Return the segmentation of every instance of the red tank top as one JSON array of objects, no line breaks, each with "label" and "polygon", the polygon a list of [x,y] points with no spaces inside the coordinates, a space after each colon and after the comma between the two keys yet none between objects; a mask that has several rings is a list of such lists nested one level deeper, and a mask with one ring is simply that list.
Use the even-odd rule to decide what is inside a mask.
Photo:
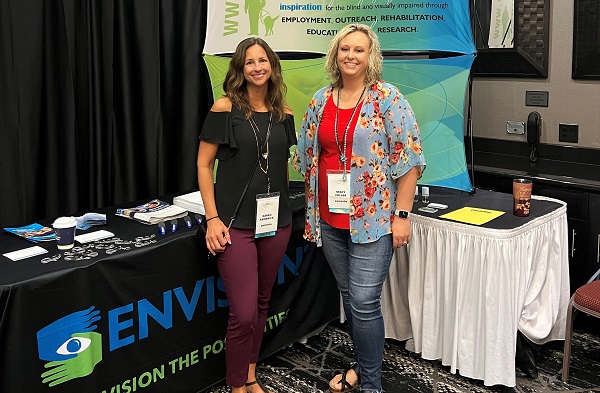
[{"label": "red tank top", "polygon": [[[350,229],[349,220],[349,214],[339,213],[333,213],[329,211],[327,194],[328,196],[327,170],[341,170],[343,168],[339,159],[340,155],[334,134],[334,130],[336,110],[336,106],[331,95],[326,103],[318,130],[318,142],[321,148],[319,158],[318,185],[318,197],[320,213],[320,218],[333,227],[341,229]],[[352,151],[352,145],[354,133],[362,105],[362,101],[357,108],[354,117],[350,119],[355,108],[344,109],[340,109],[338,115],[338,140],[340,145],[339,149],[343,151],[343,141],[345,129],[347,124],[351,119],[346,142],[346,157],[348,157],[346,164],[346,168],[349,172],[351,163]]]}]

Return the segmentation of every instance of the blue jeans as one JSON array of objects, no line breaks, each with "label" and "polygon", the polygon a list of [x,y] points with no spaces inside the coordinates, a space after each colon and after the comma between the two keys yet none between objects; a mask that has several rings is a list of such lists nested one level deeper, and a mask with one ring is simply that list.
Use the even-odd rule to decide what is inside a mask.
[{"label": "blue jeans", "polygon": [[380,302],[383,283],[388,273],[393,252],[393,241],[391,235],[386,235],[371,243],[358,244],[351,241],[349,230],[336,229],[321,220],[321,233],[323,241],[323,252],[336,278],[337,284],[342,296],[343,305],[354,346],[356,359],[359,365],[361,388],[382,392],[381,377],[384,345],[385,339],[384,325]]}]

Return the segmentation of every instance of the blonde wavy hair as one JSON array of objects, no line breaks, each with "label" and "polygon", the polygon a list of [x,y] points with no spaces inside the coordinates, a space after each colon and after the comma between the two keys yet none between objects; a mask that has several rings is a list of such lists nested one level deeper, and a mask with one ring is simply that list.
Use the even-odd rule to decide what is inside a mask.
[{"label": "blonde wavy hair", "polygon": [[329,47],[325,62],[325,71],[329,79],[334,87],[343,87],[341,76],[337,63],[337,56],[341,40],[351,33],[356,32],[362,32],[369,38],[370,44],[365,80],[367,86],[371,85],[382,79],[383,57],[382,57],[380,44],[377,36],[369,26],[364,24],[349,24],[338,31],[336,35],[329,44]]},{"label": "blonde wavy hair", "polygon": [[223,83],[223,89],[226,97],[228,97],[234,105],[241,109],[247,119],[251,118],[253,110],[248,99],[246,86],[247,82],[244,76],[244,69],[247,49],[254,45],[260,45],[265,51],[271,67],[271,76],[268,82],[268,90],[265,102],[268,110],[273,113],[274,117],[280,121],[285,120],[287,106],[285,97],[287,92],[287,88],[283,80],[282,70],[279,57],[270,47],[265,41],[257,37],[250,37],[240,42],[237,47],[230,61],[228,70]]}]

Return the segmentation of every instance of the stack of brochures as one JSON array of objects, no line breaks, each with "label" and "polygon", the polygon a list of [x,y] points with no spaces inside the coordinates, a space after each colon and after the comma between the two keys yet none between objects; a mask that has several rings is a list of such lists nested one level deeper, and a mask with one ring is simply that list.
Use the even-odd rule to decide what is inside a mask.
[{"label": "stack of brochures", "polygon": [[117,209],[116,214],[118,216],[124,217],[136,220],[145,224],[151,225],[164,221],[180,218],[188,215],[187,210],[179,206],[171,205],[163,201],[156,199],[142,205],[131,208]]},{"label": "stack of brochures", "polygon": [[2,228],[8,232],[14,234],[34,243],[56,240],[56,235],[53,228],[43,226],[37,223],[33,223],[22,227],[10,228]]},{"label": "stack of brochures", "polygon": [[173,204],[181,207],[191,212],[205,215],[205,211],[200,191],[190,193],[174,197],[173,200]]}]

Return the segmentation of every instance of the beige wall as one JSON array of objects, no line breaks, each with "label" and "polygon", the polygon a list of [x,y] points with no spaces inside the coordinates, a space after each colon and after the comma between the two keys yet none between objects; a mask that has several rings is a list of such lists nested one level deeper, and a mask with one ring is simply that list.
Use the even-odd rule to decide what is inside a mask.
[{"label": "beige wall", "polygon": [[[551,1],[550,20],[549,79],[497,78],[474,78],[472,98],[473,136],[479,137],[520,141],[527,141],[525,136],[507,134],[506,129],[506,121],[519,121],[526,122],[528,114],[532,111],[537,111],[541,114],[543,121],[541,144],[570,145],[558,141],[558,123],[579,124],[579,143],[575,146],[600,149],[600,81],[576,81],[571,79],[573,35],[573,0],[568,0]],[[549,107],[525,107],[525,95],[527,90],[540,90],[549,92]]]}]

